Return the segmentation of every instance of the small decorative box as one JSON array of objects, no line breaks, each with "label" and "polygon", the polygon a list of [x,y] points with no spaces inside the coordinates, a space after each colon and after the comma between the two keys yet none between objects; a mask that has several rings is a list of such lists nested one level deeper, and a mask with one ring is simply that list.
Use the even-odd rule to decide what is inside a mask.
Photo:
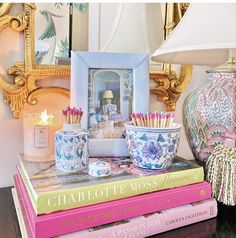
[{"label": "small decorative box", "polygon": [[64,172],[74,172],[83,170],[88,167],[88,157],[89,159],[88,150],[88,132],[82,129],[80,124],[64,124],[63,128],[55,133],[55,156],[56,168]]},{"label": "small decorative box", "polygon": [[109,176],[111,173],[111,166],[108,162],[102,161],[98,161],[94,162],[90,164],[89,165],[89,174],[90,176],[99,177]]}]

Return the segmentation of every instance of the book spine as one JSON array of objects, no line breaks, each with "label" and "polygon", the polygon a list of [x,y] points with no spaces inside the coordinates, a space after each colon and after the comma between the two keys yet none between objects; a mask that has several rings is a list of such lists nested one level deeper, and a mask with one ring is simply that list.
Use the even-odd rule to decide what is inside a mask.
[{"label": "book spine", "polygon": [[202,167],[173,172],[149,176],[139,177],[132,179],[120,181],[112,182],[105,184],[99,184],[90,186],[80,187],[76,189],[68,190],[56,190],[52,192],[44,192],[39,194],[35,205],[37,214],[43,214],[63,210],[95,204],[114,200],[133,196],[146,193],[192,184],[204,181],[204,173]]},{"label": "book spine", "polygon": [[[30,230],[30,232],[34,238],[35,236],[36,226],[36,222],[35,220],[36,216],[34,212],[34,210],[30,201],[28,193],[26,190],[22,190],[22,189],[18,175],[14,175],[13,178],[13,182],[15,189],[16,194],[18,198],[19,204],[21,208],[21,210],[24,209],[24,213],[25,219],[27,219],[28,227]],[[24,199],[25,197],[26,199],[26,200]]]},{"label": "book spine", "polygon": [[[14,204],[16,212],[17,218],[18,218],[18,222],[20,229],[21,233],[21,237],[26,238],[26,237],[28,238],[28,233],[25,225],[25,221],[26,217],[23,217],[22,211],[19,199],[18,198],[16,191],[13,187],[11,190]],[[29,230],[29,234],[31,231],[32,230]]]},{"label": "book spine", "polygon": [[22,176],[24,180],[24,182],[27,188],[28,193],[32,201],[33,201],[32,204],[36,212],[37,209],[36,204],[37,204],[36,199],[37,201],[37,195],[34,189],[33,188],[33,187],[28,176],[25,175],[27,174],[21,160],[20,161],[20,166],[17,166],[17,170]]},{"label": "book spine", "polygon": [[134,237],[137,238],[141,238],[157,234],[181,227],[215,217],[217,214],[217,205],[216,200],[210,199],[202,203],[185,205],[181,206],[176,209],[170,209],[163,213],[156,213],[148,217],[142,216],[129,221],[126,223],[104,228],[97,228],[93,231],[85,231],[77,232],[68,236],[68,238],[74,238],[72,237],[81,238],[102,238],[130,238]]},{"label": "book spine", "polygon": [[[32,216],[34,212],[28,195],[25,187],[19,175],[14,177],[16,188],[19,194],[23,198],[23,202],[28,205],[25,205],[31,223],[35,224],[35,229],[34,233],[39,237],[47,237],[56,236],[88,228],[137,216],[178,206],[189,203],[207,199],[211,197],[211,188],[209,183],[205,182],[174,189],[157,192],[141,195],[135,197],[127,198],[95,205],[85,208],[79,208],[67,211],[59,212],[55,214],[47,214],[38,221],[36,215]],[[53,230],[49,228],[53,226]]]},{"label": "book spine", "polygon": [[171,230],[162,234],[161,233],[161,238],[209,238],[214,237],[213,234],[215,234],[216,230],[217,218],[213,218],[211,219],[193,224],[177,229]]}]

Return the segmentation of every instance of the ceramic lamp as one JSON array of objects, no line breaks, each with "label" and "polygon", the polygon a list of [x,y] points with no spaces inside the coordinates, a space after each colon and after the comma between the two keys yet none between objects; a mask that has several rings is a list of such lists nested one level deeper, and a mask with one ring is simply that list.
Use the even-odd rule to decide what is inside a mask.
[{"label": "ceramic lamp", "polygon": [[216,68],[207,72],[209,77],[209,83],[187,97],[183,106],[183,120],[188,141],[196,160],[204,165],[216,145],[223,143],[226,134],[235,130],[236,122],[236,93],[235,89],[236,85],[236,70],[234,58],[231,56],[236,56],[233,50],[236,48],[236,32],[231,28],[229,24],[233,25],[236,20],[236,3],[192,3],[178,25],[172,33],[153,55],[152,59],[159,62],[216,66],[222,64],[230,57],[230,59],[225,65]]},{"label": "ceramic lamp", "polygon": [[112,90],[105,90],[103,94],[103,98],[106,99],[106,103],[109,104],[111,104],[113,97],[113,95]]}]

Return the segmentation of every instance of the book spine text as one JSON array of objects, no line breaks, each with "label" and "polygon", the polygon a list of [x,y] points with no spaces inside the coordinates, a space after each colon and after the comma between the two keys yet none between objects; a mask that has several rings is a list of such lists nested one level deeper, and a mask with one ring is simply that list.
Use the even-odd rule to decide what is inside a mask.
[{"label": "book spine text", "polygon": [[[178,206],[189,203],[207,199],[211,197],[211,191],[210,184],[204,182],[179,188],[175,188],[170,190],[156,192],[118,200],[101,204],[97,204],[86,208],[78,208],[67,211],[59,212],[55,214],[47,214],[39,220],[36,214],[32,215],[34,211],[25,187],[19,175],[14,177],[16,189],[25,204],[25,209],[30,221],[34,228],[34,232],[39,237],[56,236],[70,232],[86,229],[92,227],[133,217]],[[53,230],[49,228],[53,226]]]},{"label": "book spine text", "polygon": [[142,194],[186,185],[201,182],[204,180],[203,168],[198,168],[192,169],[169,173],[164,173],[159,175],[142,177],[127,180],[123,181],[118,181],[106,184],[83,187],[77,189],[42,193],[37,200],[37,213],[39,214],[57,211],[60,210],[65,210],[71,208],[80,207],[89,205],[99,203]]},{"label": "book spine text", "polygon": [[94,231],[85,231],[77,232],[67,237],[72,238],[74,237],[79,238],[81,237],[92,238],[141,238],[157,234],[174,229],[198,222],[212,218],[217,215],[217,202],[213,199],[209,199],[205,203],[201,203],[194,205],[181,206],[175,211],[171,212],[171,208],[165,213],[157,213],[153,214],[148,217],[142,216],[142,217],[131,220],[126,223],[117,225],[111,227],[103,228],[99,229],[95,228]]}]

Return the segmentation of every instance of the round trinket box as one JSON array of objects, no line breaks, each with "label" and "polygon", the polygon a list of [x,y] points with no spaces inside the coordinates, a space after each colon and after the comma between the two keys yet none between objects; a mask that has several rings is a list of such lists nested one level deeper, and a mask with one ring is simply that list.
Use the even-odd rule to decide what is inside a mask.
[{"label": "round trinket box", "polygon": [[89,174],[90,176],[99,177],[109,176],[111,173],[111,166],[108,162],[102,161],[98,161],[94,162],[90,164],[89,165]]}]

